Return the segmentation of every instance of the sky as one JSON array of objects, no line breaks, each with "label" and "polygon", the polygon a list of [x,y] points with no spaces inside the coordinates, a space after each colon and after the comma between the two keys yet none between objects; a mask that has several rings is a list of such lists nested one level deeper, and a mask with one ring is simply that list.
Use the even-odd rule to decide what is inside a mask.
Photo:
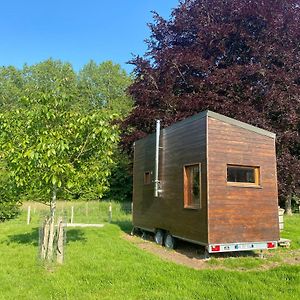
[{"label": "sky", "polygon": [[151,33],[146,23],[153,22],[152,11],[156,11],[163,17],[168,19],[173,8],[178,6],[180,0],[59,0],[0,0],[1,17],[0,22],[0,34],[1,38],[0,49],[0,66],[12,65],[20,69],[26,63],[31,65],[49,58],[58,59],[71,63],[77,72],[91,59],[99,63],[109,59],[119,64],[128,72],[132,71],[133,67],[125,63],[132,58],[132,54],[143,55],[147,48],[144,41]]}]

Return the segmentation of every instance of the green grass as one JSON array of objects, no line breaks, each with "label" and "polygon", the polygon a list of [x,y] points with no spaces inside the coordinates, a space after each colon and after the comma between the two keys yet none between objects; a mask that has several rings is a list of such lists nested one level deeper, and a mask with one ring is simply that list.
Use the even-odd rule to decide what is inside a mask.
[{"label": "green grass", "polygon": [[[26,213],[22,214],[19,219],[0,224],[0,299],[139,299],[270,299],[300,299],[300,267],[282,264],[278,267],[266,271],[256,270],[255,267],[260,266],[260,260],[252,257],[222,259],[230,270],[215,269],[195,270],[169,262],[165,261],[154,255],[144,251],[121,237],[122,231],[130,229],[130,215],[122,213],[121,207],[114,203],[113,217],[113,224],[107,224],[102,228],[70,228],[67,233],[68,241],[66,247],[66,260],[63,266],[50,266],[46,269],[38,261],[37,254],[38,225],[41,221],[34,214],[31,225],[26,225]],[[285,235],[299,237],[300,221],[299,217],[292,217],[287,221]],[[100,209],[107,210],[107,204],[92,203],[93,211]],[[231,261],[240,266],[242,265],[247,271],[234,270]],[[84,210],[82,219],[86,218]]]},{"label": "green grass", "polygon": [[281,235],[283,238],[287,238],[292,240],[291,249],[300,249],[300,214],[295,214],[292,216],[284,216],[284,229]]}]

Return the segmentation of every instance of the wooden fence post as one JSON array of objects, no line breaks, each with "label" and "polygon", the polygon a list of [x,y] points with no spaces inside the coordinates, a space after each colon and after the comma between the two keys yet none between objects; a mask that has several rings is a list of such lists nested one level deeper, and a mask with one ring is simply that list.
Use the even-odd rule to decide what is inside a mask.
[{"label": "wooden fence post", "polygon": [[109,223],[111,223],[112,219],[112,205],[110,202],[109,207]]},{"label": "wooden fence post", "polygon": [[47,257],[48,261],[51,261],[53,258],[53,248],[55,232],[55,228],[54,221],[55,221],[53,216],[51,216],[49,220],[50,224],[49,225],[49,236],[48,240]]},{"label": "wooden fence post", "polygon": [[31,215],[30,217],[31,213],[31,208],[32,207],[28,206],[27,217],[27,225],[31,224],[30,223],[30,221]]},{"label": "wooden fence post", "polygon": [[62,218],[59,218],[58,222],[57,231],[57,263],[62,264],[64,259],[64,228]]},{"label": "wooden fence post", "polygon": [[49,218],[46,218],[43,224],[42,232],[41,243],[42,241],[41,248],[41,259],[45,260],[48,248],[49,229]]},{"label": "wooden fence post", "polygon": [[74,218],[74,206],[72,206],[71,209],[71,218],[70,223],[73,224]]}]

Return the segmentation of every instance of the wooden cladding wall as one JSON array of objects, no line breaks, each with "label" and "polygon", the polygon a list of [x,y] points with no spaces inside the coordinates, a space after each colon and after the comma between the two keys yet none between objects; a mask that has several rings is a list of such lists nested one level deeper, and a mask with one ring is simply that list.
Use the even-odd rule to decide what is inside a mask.
[{"label": "wooden cladding wall", "polygon": [[[208,122],[208,219],[209,243],[221,243],[276,240],[279,240],[278,213],[277,207],[278,203],[277,194],[276,165],[275,144],[274,139],[209,117]],[[258,187],[233,186],[227,183],[227,164],[246,166],[260,166],[260,183]]]},{"label": "wooden cladding wall", "polygon": [[[171,232],[175,235],[207,244],[207,188],[206,184],[207,180],[206,155],[206,117],[194,118],[188,119],[164,130],[163,141],[163,155],[162,164],[164,167],[162,173],[162,186],[163,192],[162,197],[165,213],[164,218],[166,223],[161,225],[168,225]],[[184,166],[189,165],[201,163],[201,202],[200,207],[196,209],[184,208]]]},{"label": "wooden cladding wall", "polygon": [[[206,117],[200,118],[191,118],[174,125],[161,131],[160,143],[161,143],[159,175],[162,192],[159,198],[154,198],[153,194],[154,190],[154,182],[147,186],[143,185],[144,171],[150,171],[154,172],[155,150],[155,135],[151,135],[144,139],[137,142],[135,146],[134,171],[134,191],[133,195],[134,205],[133,222],[135,226],[150,229],[161,228],[169,231],[174,235],[204,243],[207,243],[207,208],[206,197],[207,193],[206,182],[207,178],[206,173]],[[184,185],[183,174],[185,165],[196,164],[201,163],[201,208],[195,209],[184,208]]]},{"label": "wooden cladding wall", "polygon": [[[136,142],[134,148],[134,157],[133,180],[133,207],[134,205],[133,214],[133,222],[135,226],[139,226],[147,228],[152,229],[152,224],[151,220],[148,215],[153,213],[154,191],[154,183],[155,153],[155,135],[149,135],[148,137],[143,139]],[[145,173],[149,171],[149,176],[150,184],[145,184]]]}]

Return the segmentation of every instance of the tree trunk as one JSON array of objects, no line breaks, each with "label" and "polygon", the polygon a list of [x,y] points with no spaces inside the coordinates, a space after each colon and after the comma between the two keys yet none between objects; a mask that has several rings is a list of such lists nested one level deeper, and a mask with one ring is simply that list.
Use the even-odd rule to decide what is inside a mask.
[{"label": "tree trunk", "polygon": [[292,215],[292,196],[290,195],[288,195],[285,201],[285,214],[288,215]]},{"label": "tree trunk", "polygon": [[55,232],[55,226],[54,221],[55,223],[55,217],[56,203],[57,189],[55,185],[53,187],[53,193],[52,198],[50,202],[50,224],[49,235],[47,256],[47,260],[50,261],[53,259],[53,248]]}]

